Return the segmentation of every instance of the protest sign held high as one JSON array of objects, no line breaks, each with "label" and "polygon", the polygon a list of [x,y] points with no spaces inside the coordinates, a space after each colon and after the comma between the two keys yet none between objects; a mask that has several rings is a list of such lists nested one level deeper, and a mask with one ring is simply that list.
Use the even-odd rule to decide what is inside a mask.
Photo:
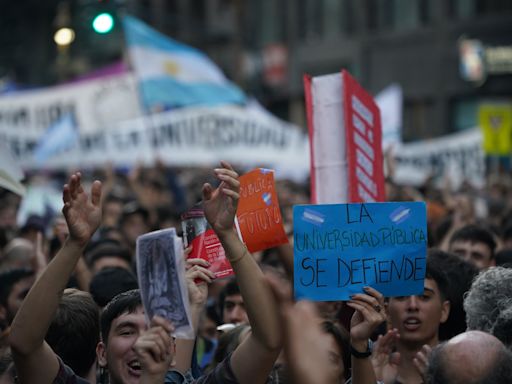
[{"label": "protest sign held high", "polygon": [[333,203],[385,201],[382,147],[382,134],[379,108],[373,99],[345,69],[343,72],[316,77],[305,75],[304,79],[311,154],[311,202],[320,204]]},{"label": "protest sign held high", "polygon": [[237,220],[241,237],[250,252],[254,252],[274,247],[278,245],[287,243],[288,241],[284,228],[275,187],[273,170],[258,168],[247,173],[240,177],[240,198],[237,210]]},{"label": "protest sign held high", "polygon": [[[215,278],[223,278],[235,274],[226,256],[219,239],[207,221],[201,205],[199,205],[182,214],[182,221],[183,237],[186,248],[190,246],[193,248],[186,259],[191,259],[200,258],[207,261],[210,265],[208,269],[215,273]],[[196,279],[196,282],[200,282],[200,279]]]},{"label": "protest sign held high", "polygon": [[189,299],[186,281],[182,239],[177,236],[175,228],[169,228],[144,234],[137,238],[136,251],[137,272],[140,289],[141,297],[148,323],[156,314],[171,321],[175,328],[174,337],[194,339],[194,331],[191,320]]},{"label": "protest sign held high", "polygon": [[399,296],[420,294],[423,290],[426,262],[427,238],[425,202],[390,202],[388,203],[365,203],[330,205],[303,205],[294,207],[294,289],[297,300],[304,298],[321,301],[349,300],[351,295],[362,292],[364,286],[370,286],[378,290],[386,296]]}]

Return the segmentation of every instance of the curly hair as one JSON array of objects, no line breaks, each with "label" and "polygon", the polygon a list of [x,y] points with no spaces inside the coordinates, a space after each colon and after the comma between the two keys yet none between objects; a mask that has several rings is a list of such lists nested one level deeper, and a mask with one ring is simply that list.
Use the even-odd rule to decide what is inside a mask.
[{"label": "curly hair", "polygon": [[464,309],[466,313],[466,321],[468,329],[473,330],[479,330],[490,333],[497,337],[507,346],[512,346],[512,333],[508,330],[512,329],[512,269],[500,267],[493,267],[479,274],[474,280],[470,289],[464,299]]}]

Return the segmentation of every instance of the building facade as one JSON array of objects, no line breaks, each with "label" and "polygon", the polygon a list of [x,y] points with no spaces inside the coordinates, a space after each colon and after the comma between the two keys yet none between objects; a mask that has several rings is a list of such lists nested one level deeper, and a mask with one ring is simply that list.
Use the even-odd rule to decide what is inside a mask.
[{"label": "building facade", "polygon": [[[26,47],[4,34],[4,40],[11,41],[14,50],[9,55],[4,51],[4,68],[18,65],[14,72],[20,80],[47,85],[99,67],[109,62],[123,58],[123,41],[120,22],[110,36],[95,36],[88,29],[90,15],[104,7],[116,11],[119,19],[126,13],[134,14],[168,35],[205,51],[219,64],[229,77],[278,116],[291,121],[305,128],[303,74],[321,75],[347,68],[369,92],[375,94],[394,82],[401,86],[404,98],[403,119],[403,140],[408,141],[432,137],[477,126],[479,106],[488,102],[512,104],[512,1],[508,0],[107,0],[52,0],[43,11],[41,3],[34,0],[26,0],[39,10],[42,34],[29,34],[30,21],[23,22]],[[45,40],[49,44],[57,18],[55,13],[62,3],[69,3],[72,22],[77,29],[77,38],[70,49],[62,67],[62,55],[51,45],[44,48]],[[12,23],[22,12],[13,8],[6,20]],[[29,56],[32,51],[38,56],[32,60]],[[46,24],[41,21],[42,14],[46,16]]]}]

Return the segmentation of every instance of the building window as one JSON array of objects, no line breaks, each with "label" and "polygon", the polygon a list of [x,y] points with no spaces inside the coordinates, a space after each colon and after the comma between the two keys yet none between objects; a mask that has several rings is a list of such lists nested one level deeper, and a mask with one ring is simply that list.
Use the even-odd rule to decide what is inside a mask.
[{"label": "building window", "polygon": [[453,127],[454,131],[459,131],[472,128],[478,126],[478,110],[479,102],[477,98],[466,98],[464,99],[457,99],[453,102],[452,107],[452,112],[451,114],[452,118],[452,122],[451,127]]},{"label": "building window", "polygon": [[405,30],[417,28],[421,24],[420,0],[394,0],[392,10],[393,8],[393,25],[395,30]]},{"label": "building window", "polygon": [[378,0],[377,6],[377,10],[378,28],[381,30],[386,30],[393,26],[393,0]]},{"label": "building window", "polygon": [[450,0],[449,4],[450,16],[460,19],[468,19],[476,17],[477,15],[498,14],[506,12],[512,12],[512,1],[508,0]]},{"label": "building window", "polygon": [[285,29],[286,25],[284,17],[285,15],[284,10],[286,4],[281,0],[259,0],[260,16],[258,21],[259,41],[262,45],[270,43],[284,41],[285,35]]},{"label": "building window", "polygon": [[355,20],[354,7],[353,0],[341,0],[341,4],[339,9],[339,13],[340,29],[342,34],[349,35],[355,31]]},{"label": "building window", "polygon": [[433,114],[433,104],[432,100],[418,99],[414,100],[405,100],[404,104],[403,139],[405,141],[413,141],[432,137],[435,133],[429,123]]},{"label": "building window", "polygon": [[512,2],[509,0],[476,0],[476,14],[491,14],[495,13],[495,14],[509,11],[508,12],[512,11]]},{"label": "building window", "polygon": [[323,3],[322,11],[323,25],[323,32],[322,30],[324,36],[334,36],[339,35],[340,29],[339,21],[341,14],[341,10],[344,2],[337,0],[324,0],[318,2]]},{"label": "building window", "polygon": [[297,9],[298,13],[299,37],[303,41],[319,39],[322,34],[322,9],[323,1],[317,0],[297,0],[298,5]]},{"label": "building window", "polygon": [[471,18],[475,15],[476,11],[476,0],[450,0],[450,16],[459,19],[467,19]]}]

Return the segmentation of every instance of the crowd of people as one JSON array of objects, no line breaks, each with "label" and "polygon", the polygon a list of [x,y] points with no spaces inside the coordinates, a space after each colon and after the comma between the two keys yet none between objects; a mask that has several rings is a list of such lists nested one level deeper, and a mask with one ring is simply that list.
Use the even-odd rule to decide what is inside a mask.
[{"label": "crowd of people", "polygon": [[[512,377],[512,252],[511,187],[506,176],[490,180],[485,190],[465,185],[457,192],[436,187],[430,181],[420,188],[398,186],[389,178],[385,181],[388,201],[422,200],[427,202],[428,252],[423,294],[387,298],[369,286],[346,302],[293,301],[293,205],[309,203],[307,183],[278,181],[276,187],[289,244],[251,254],[235,233],[234,221],[239,195],[239,173],[224,161],[215,169],[171,169],[161,164],[149,168],[135,167],[129,171],[110,169],[51,175],[62,184],[63,212],[29,216],[20,226],[16,218],[22,197],[0,189],[0,384],[23,383],[109,383],[113,384],[210,383],[295,383],[299,384],[374,383],[511,383]],[[135,264],[136,238],[153,230],[173,227],[181,234],[180,214],[201,201],[207,221],[218,236],[236,276],[217,280],[204,259],[187,259],[186,276],[191,318],[196,339],[172,338],[174,324],[158,315],[147,321],[141,299]]]}]

